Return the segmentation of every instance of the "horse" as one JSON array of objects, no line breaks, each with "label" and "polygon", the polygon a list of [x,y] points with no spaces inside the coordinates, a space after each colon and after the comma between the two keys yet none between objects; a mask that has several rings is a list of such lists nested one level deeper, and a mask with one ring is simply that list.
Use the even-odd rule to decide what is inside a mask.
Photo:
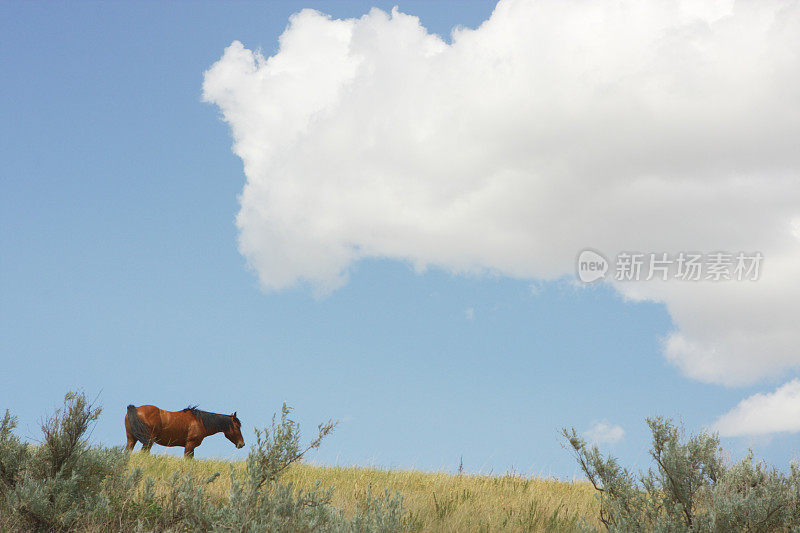
[{"label": "horse", "polygon": [[127,443],[126,449],[132,451],[137,442],[143,443],[142,451],[148,453],[154,443],[164,446],[184,446],[184,457],[193,458],[195,448],[200,445],[205,437],[221,432],[239,449],[245,445],[241,432],[241,423],[235,412],[230,415],[220,414],[203,411],[194,406],[190,406],[180,411],[174,412],[164,410],[152,405],[144,405],[137,407],[128,404],[125,420]]}]

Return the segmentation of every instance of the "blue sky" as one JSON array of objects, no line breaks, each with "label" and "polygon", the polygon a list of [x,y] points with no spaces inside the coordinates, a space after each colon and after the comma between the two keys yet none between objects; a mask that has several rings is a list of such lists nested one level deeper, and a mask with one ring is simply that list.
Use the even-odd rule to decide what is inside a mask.
[{"label": "blue sky", "polygon": [[[0,334],[0,405],[20,417],[20,435],[35,440],[41,415],[56,407],[67,390],[82,389],[105,407],[92,438],[106,445],[124,445],[124,406],[149,403],[175,410],[194,402],[211,411],[238,412],[250,442],[253,427],[264,427],[284,400],[291,405],[307,436],[325,419],[340,419],[339,427],[313,459],[323,463],[454,470],[462,457],[467,471],[515,471],[571,478],[578,471],[557,436],[563,425],[584,431],[601,421],[624,428],[623,439],[603,446],[629,463],[645,465],[648,439],[644,418],[658,413],[682,420],[689,431],[697,431],[753,393],[772,391],[779,382],[772,377],[734,387],[689,377],[663,356],[663,341],[676,327],[664,303],[628,300],[607,284],[578,289],[568,276],[551,276],[549,282],[489,269],[464,273],[432,265],[416,271],[414,257],[368,257],[352,263],[346,283],[322,297],[304,285],[266,292],[237,248],[236,216],[245,179],[241,159],[231,152],[231,135],[216,106],[202,101],[204,74],[234,40],[272,56],[291,14],[309,6],[339,18],[360,17],[374,5],[388,12],[396,2],[144,3],[9,3],[0,4],[0,62],[5,73],[0,89]],[[429,31],[447,37],[454,26],[477,27],[492,14],[493,2],[397,2],[400,11],[416,15]],[[728,438],[723,442],[736,456],[753,444],[760,455],[783,467],[796,455],[795,436],[781,432],[774,437]],[[204,443],[196,455],[242,458],[247,454],[217,435]]]}]

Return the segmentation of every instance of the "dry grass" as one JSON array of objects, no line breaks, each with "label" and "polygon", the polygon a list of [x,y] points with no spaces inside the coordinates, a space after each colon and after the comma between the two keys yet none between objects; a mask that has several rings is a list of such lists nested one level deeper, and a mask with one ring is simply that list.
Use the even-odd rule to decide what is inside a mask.
[{"label": "dry grass", "polygon": [[[313,488],[318,481],[323,488],[334,487],[332,504],[350,513],[367,493],[380,494],[385,490],[402,494],[413,530],[445,532],[492,531],[561,531],[573,529],[584,519],[589,526],[600,527],[597,520],[598,508],[591,486],[582,482],[571,483],[547,479],[515,476],[455,475],[445,473],[351,467],[324,467],[298,463],[289,469],[282,479],[304,489]],[[230,468],[243,469],[245,464],[218,460],[202,460],[188,461],[171,456],[134,453],[131,457],[131,468],[139,467],[159,483],[166,483],[175,471],[192,473],[199,479],[205,479],[217,472],[222,475],[208,487],[209,494],[222,499],[226,498],[230,487]]]}]

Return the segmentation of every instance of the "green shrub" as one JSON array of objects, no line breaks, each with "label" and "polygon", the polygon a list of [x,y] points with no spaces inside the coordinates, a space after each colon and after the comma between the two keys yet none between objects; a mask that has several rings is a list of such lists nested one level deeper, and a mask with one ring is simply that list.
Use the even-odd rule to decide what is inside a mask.
[{"label": "green shrub", "polygon": [[319,426],[317,435],[306,448],[301,451],[299,426],[289,418],[290,408],[284,404],[279,422],[274,416],[271,426],[263,431],[256,430],[256,444],[252,447],[247,459],[245,474],[240,479],[231,466],[232,485],[228,505],[221,509],[218,525],[221,529],[232,529],[248,531],[327,531],[336,532],[399,531],[403,529],[403,515],[402,502],[399,497],[374,498],[369,494],[351,519],[347,519],[341,512],[330,505],[332,489],[322,489],[319,485],[310,491],[297,490],[291,483],[283,484],[279,482],[280,475],[292,464],[302,459],[309,450],[318,448],[323,440],[337,425],[331,421]]},{"label": "green shrub", "polygon": [[28,445],[21,442],[19,438],[12,433],[16,427],[17,421],[7,409],[0,425],[0,498],[5,500],[8,494],[15,486],[20,477],[21,473],[25,468],[26,463],[29,457]]},{"label": "green shrub", "polygon": [[653,438],[650,453],[655,467],[636,476],[620,465],[614,457],[602,455],[597,446],[590,446],[572,429],[562,431],[581,469],[595,488],[600,501],[600,521],[611,531],[717,532],[738,531],[779,531],[800,530],[800,470],[794,464],[788,476],[755,460],[752,453],[734,465],[726,467],[717,434],[704,433],[684,439],[681,431],[669,420],[655,418],[647,420]]},{"label": "green shrub", "polygon": [[43,439],[37,447],[23,444],[11,432],[17,422],[7,411],[0,432],[0,462],[3,478],[2,495],[5,510],[0,517],[4,528],[15,529],[53,531],[73,529],[94,520],[105,521],[119,512],[116,505],[129,499],[138,481],[136,473],[127,474],[127,456],[121,448],[102,448],[90,446],[84,438],[86,432],[102,411],[90,405],[82,394],[70,393],[65,396],[64,407],[58,410],[42,424]]}]

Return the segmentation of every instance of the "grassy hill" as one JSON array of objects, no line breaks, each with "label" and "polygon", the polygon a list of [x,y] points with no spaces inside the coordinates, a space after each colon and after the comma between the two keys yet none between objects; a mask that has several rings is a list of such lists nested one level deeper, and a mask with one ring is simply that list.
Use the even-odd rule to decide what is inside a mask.
[{"label": "grassy hill", "polygon": [[[461,475],[354,467],[323,467],[296,463],[280,479],[284,482],[291,482],[301,489],[312,489],[317,482],[324,488],[333,487],[333,505],[350,514],[369,491],[374,495],[387,491],[402,494],[411,528],[418,531],[561,531],[574,529],[582,519],[591,525],[600,526],[597,520],[598,508],[591,486],[584,482],[569,483],[555,480],[514,476]],[[156,491],[159,485],[166,487],[174,472],[191,473],[198,479],[206,479],[219,471],[220,476],[206,488],[207,493],[215,498],[226,499],[230,488],[230,468],[243,469],[245,464],[211,459],[189,461],[167,455],[148,455],[136,452],[131,455],[130,467],[143,469],[145,477],[156,479]]]},{"label": "grassy hill", "polygon": [[34,446],[15,436],[16,420],[7,410],[0,425],[0,531],[234,531],[315,531],[337,533],[416,531],[571,531],[583,525],[599,530],[601,502],[604,522],[624,531],[800,531],[800,468],[794,463],[787,474],[748,455],[737,463],[726,462],[717,435],[705,433],[684,438],[681,428],[666,418],[647,419],[654,437],[650,454],[659,467],[637,477],[572,432],[564,432],[585,475],[603,485],[603,502],[597,500],[590,484],[520,476],[455,475],[438,472],[399,471],[370,468],[314,466],[301,462],[306,451],[317,448],[334,425],[325,423],[305,449],[300,449],[298,427],[288,416],[291,410],[284,404],[280,419],[258,434],[245,463],[214,460],[193,460],[91,445],[83,437],[102,411],[88,403],[83,394],[67,393],[63,407],[42,422],[43,439]]}]

